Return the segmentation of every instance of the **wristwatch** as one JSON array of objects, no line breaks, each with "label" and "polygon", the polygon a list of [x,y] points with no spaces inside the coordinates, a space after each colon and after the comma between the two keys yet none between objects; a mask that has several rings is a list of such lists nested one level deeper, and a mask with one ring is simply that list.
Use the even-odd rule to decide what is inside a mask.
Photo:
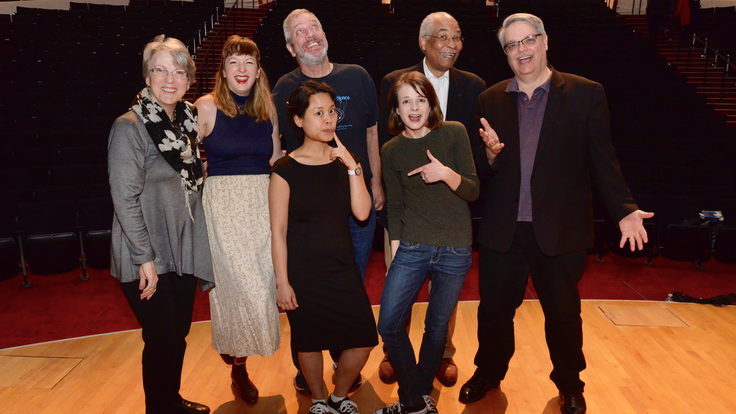
[{"label": "wristwatch", "polygon": [[360,167],[357,167],[353,170],[348,170],[348,175],[353,175],[360,176],[362,173],[362,171]]}]

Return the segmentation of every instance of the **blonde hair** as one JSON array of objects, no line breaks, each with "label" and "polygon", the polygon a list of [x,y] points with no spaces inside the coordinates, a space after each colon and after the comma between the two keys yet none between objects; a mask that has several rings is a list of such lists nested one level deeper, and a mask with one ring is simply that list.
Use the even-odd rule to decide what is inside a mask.
[{"label": "blonde hair", "polygon": [[[273,105],[271,101],[271,94],[267,77],[261,66],[259,50],[255,42],[248,38],[232,34],[224,43],[221,60],[217,74],[214,88],[211,93],[214,103],[223,113],[232,118],[243,112],[256,119],[256,123],[270,120]],[[255,81],[250,94],[250,98],[242,108],[238,107],[232,96],[224,74],[225,61],[232,55],[252,55],[256,60],[260,75]]]}]

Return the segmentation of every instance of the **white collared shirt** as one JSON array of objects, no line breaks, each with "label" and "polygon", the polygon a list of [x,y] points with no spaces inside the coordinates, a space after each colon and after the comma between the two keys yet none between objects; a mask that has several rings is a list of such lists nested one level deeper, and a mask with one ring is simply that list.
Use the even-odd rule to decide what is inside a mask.
[{"label": "white collared shirt", "polygon": [[423,68],[426,76],[434,88],[436,94],[443,114],[443,120],[446,120],[448,95],[449,89],[449,70],[439,77],[435,77],[426,65],[426,56],[423,61]]}]

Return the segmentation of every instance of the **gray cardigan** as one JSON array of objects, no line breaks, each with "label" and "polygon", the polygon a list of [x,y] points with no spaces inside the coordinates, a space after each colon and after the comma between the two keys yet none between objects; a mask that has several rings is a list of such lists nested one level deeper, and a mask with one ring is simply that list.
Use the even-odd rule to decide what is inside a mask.
[{"label": "gray cardigan", "polygon": [[108,165],[109,181],[114,209],[112,229],[111,264],[111,274],[122,282],[130,282],[139,279],[139,266],[153,260],[158,274],[174,272],[180,275],[191,274],[207,282],[200,285],[204,289],[211,287],[214,282],[208,239],[200,192],[190,194],[189,199],[193,221],[190,217],[180,176],[165,160],[150,137],[143,123],[134,112],[130,111],[115,120],[110,132],[108,144]]}]

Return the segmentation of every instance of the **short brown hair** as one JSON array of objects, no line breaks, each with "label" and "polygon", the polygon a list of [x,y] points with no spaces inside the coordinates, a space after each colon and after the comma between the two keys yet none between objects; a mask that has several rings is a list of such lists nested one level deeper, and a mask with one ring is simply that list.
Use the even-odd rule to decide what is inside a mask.
[{"label": "short brown hair", "polygon": [[430,107],[429,116],[426,125],[430,130],[435,129],[441,125],[443,119],[443,115],[435,92],[433,87],[425,75],[416,71],[412,71],[402,74],[400,77],[393,85],[389,93],[388,98],[389,115],[388,124],[389,132],[394,135],[400,134],[404,129],[404,125],[400,117],[397,113],[398,103],[398,89],[404,85],[409,85],[420,95],[426,98]]}]

